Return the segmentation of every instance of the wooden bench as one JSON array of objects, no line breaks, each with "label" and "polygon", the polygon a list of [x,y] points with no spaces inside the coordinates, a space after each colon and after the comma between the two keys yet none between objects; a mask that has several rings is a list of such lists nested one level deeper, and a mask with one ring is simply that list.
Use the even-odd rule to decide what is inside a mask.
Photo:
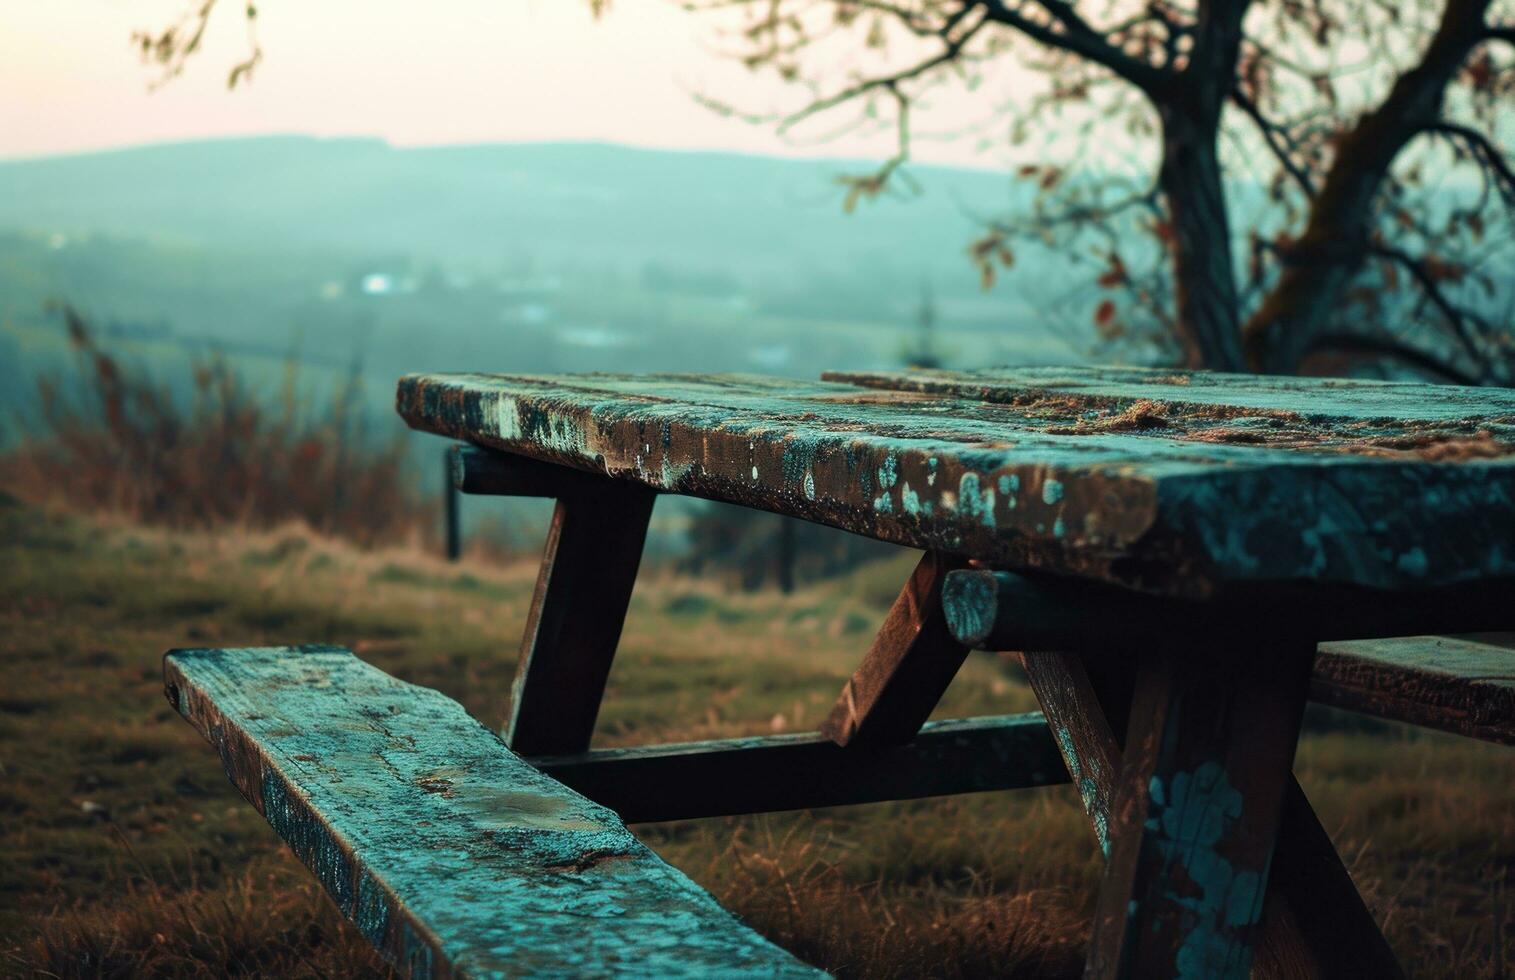
[{"label": "wooden bench", "polygon": [[743,926],[706,893],[635,840],[615,814],[526,765],[456,703],[432,690],[400,682],[337,647],[173,650],[164,659],[166,690],[174,708],[217,748],[230,779],[314,873],[342,912],[405,975],[426,977],[707,976],[794,977],[824,976]]},{"label": "wooden bench", "polygon": [[1515,633],[1464,636],[1418,636],[1366,641],[1348,641],[1322,644],[1318,651],[1311,686],[1311,699],[1339,708],[1506,745],[1515,745]]},{"label": "wooden bench", "polygon": [[[551,497],[556,504],[522,646],[505,743],[534,767],[631,819],[662,819],[1075,782],[1106,860],[1087,967],[1088,977],[1244,976],[1256,950],[1261,969],[1286,976],[1399,975],[1398,965],[1289,768],[1307,698],[1505,741],[1510,729],[1508,675],[1490,646],[1424,658],[1426,641],[1386,638],[1515,629],[1515,392],[1356,382],[1105,369],[1036,369],[955,374],[932,372],[833,375],[820,384],[747,377],[422,375],[401,379],[396,405],[410,426],[470,443],[454,457],[455,483],[466,492]],[[590,742],[658,493],[703,497],[812,520],[925,552],[818,733],[631,749],[592,749]],[[1019,651],[1042,714],[928,723],[927,719],[973,646]]]}]

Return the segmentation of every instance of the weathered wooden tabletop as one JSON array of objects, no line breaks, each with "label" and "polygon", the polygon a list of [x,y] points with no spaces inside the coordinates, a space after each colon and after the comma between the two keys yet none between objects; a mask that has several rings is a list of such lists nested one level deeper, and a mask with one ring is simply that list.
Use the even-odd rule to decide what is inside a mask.
[{"label": "weathered wooden tabletop", "polygon": [[899,544],[958,553],[1010,568],[1033,568],[1106,580],[1152,592],[1199,597],[1252,586],[1324,583],[1400,591],[1515,582],[1515,390],[1095,368],[1044,368],[960,373],[922,372],[827,375],[823,383],[744,376],[602,375],[539,377],[476,374],[408,375],[398,385],[398,410],[415,428],[642,483],[667,491],[728,501],[826,523]]}]

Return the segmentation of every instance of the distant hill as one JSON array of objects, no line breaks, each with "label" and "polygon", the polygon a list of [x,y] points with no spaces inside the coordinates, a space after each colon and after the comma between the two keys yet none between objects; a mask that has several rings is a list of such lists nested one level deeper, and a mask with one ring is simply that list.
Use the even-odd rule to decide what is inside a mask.
[{"label": "distant hill", "polygon": [[975,226],[972,214],[990,215],[1007,203],[1012,183],[1003,174],[933,167],[912,168],[920,193],[863,204],[853,216],[843,215],[837,175],[867,169],[867,162],[810,161],[718,153],[659,151],[589,143],[506,144],[398,149],[378,140],[291,136],[176,143],[71,156],[0,161],[0,227],[160,238],[224,247],[383,251],[468,263],[530,253],[540,261],[728,268],[747,278],[821,264],[841,270],[871,264],[902,268],[941,263],[946,278],[972,282],[962,251]]}]

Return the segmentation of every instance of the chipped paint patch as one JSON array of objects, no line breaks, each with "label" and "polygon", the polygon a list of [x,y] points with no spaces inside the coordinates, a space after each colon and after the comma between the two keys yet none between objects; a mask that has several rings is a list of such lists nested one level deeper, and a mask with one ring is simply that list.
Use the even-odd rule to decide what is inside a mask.
[{"label": "chipped paint patch", "polygon": [[901,487],[901,506],[904,512],[913,516],[921,516],[922,508],[919,496],[910,486],[908,482],[902,482]]},{"label": "chipped paint patch", "polygon": [[1048,505],[1055,505],[1063,499],[1064,493],[1063,483],[1056,479],[1048,479],[1043,483],[1042,494],[1043,502]]},{"label": "chipped paint patch", "polygon": [[502,439],[510,441],[520,441],[523,436],[520,420],[519,410],[517,401],[513,397],[501,395],[497,400],[495,418],[497,434]]},{"label": "chipped paint patch", "polygon": [[1165,861],[1182,868],[1192,887],[1164,898],[1192,912],[1195,918],[1175,961],[1180,977],[1219,977],[1240,980],[1248,976],[1251,960],[1239,931],[1254,924],[1260,916],[1263,893],[1261,875],[1251,870],[1237,871],[1216,846],[1228,828],[1242,817],[1243,797],[1231,784],[1223,766],[1208,761],[1191,772],[1176,773],[1168,784],[1154,776],[1149,783],[1149,827]]},{"label": "chipped paint patch", "polygon": [[986,527],[993,528],[996,524],[994,510],[995,494],[992,488],[980,488],[980,479],[977,473],[970,471],[960,477],[958,489],[958,506],[961,513]]},{"label": "chipped paint patch", "polygon": [[[965,645],[971,647],[987,638],[992,627],[997,604],[995,585],[992,576],[966,575],[949,575],[943,583],[941,604],[950,633]],[[1059,732],[1059,739],[1065,736],[1066,732]]]}]

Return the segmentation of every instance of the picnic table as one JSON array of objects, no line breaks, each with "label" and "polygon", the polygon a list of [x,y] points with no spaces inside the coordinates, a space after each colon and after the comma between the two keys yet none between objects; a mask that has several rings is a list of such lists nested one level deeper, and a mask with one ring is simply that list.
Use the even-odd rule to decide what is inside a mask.
[{"label": "picnic table", "polygon": [[[524,639],[504,745],[536,771],[635,822],[1075,782],[1106,862],[1087,961],[1087,977],[1246,976],[1254,963],[1287,976],[1400,975],[1393,956],[1290,770],[1307,699],[1515,743],[1515,656],[1504,639],[1431,637],[1515,629],[1515,390],[1104,368],[832,373],[815,383],[742,376],[588,376],[416,375],[400,380],[397,409],[411,427],[459,440],[454,481],[463,492],[555,498],[555,509]],[[590,740],[658,493],[714,499],[839,527],[925,553],[818,733],[670,746],[594,750]],[[1032,715],[926,721],[971,648],[1016,651],[1043,710]]]}]

